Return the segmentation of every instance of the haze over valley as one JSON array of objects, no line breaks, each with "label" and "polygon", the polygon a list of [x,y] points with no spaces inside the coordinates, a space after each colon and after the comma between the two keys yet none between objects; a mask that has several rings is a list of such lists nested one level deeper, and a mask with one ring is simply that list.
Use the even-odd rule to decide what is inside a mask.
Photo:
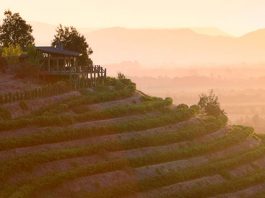
[{"label": "haze over valley", "polygon": [[[265,80],[265,55],[265,29],[261,29],[239,36],[234,36],[219,29],[214,27],[163,29],[136,29],[117,27],[110,28],[78,28],[84,34],[95,53],[91,56],[95,63],[106,65],[110,75],[116,76],[119,71],[133,79],[137,84],[139,89],[144,91],[149,94],[165,97],[172,96],[176,104],[183,103],[193,104],[197,102],[199,94],[207,92],[211,89],[218,93],[222,106],[228,114],[232,123],[245,124],[255,126],[257,131],[261,133],[265,132],[264,116],[265,110],[264,94]],[[45,23],[35,22],[31,22],[33,27],[37,45],[49,45],[57,26]],[[259,120],[253,121],[256,116]]]}]

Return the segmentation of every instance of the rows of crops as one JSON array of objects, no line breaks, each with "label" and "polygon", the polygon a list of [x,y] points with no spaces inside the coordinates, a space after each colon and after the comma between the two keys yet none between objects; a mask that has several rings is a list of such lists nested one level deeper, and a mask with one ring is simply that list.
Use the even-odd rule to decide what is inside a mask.
[{"label": "rows of crops", "polygon": [[[263,184],[265,177],[265,170],[253,165],[254,169],[241,175],[232,175],[231,171],[238,167],[250,165],[256,161],[265,157],[265,145],[254,133],[252,128],[240,126],[226,126],[227,122],[225,116],[206,116],[198,113],[197,107],[184,105],[173,106],[170,98],[163,99],[148,96],[136,91],[134,85],[126,79],[116,80],[110,79],[107,87],[98,87],[94,90],[80,90],[81,95],[49,105],[34,112],[30,115],[17,118],[0,121],[0,197],[143,197],[199,197],[218,196],[223,194],[232,193],[258,185]],[[194,183],[199,179],[212,178],[216,176],[221,179],[216,182],[210,182],[199,186]],[[263,192],[259,190],[252,195],[259,197]],[[186,183],[187,187],[183,188],[176,187]]]}]

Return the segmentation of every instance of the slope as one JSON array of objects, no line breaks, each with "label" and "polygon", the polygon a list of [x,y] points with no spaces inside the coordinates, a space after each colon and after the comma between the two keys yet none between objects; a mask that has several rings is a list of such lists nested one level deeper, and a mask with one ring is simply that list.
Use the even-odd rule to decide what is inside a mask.
[{"label": "slope", "polygon": [[[233,197],[236,193],[251,196],[259,196],[263,191],[265,172],[263,167],[265,162],[265,146],[261,139],[257,137],[251,128],[242,126],[227,126],[225,117],[220,115],[215,117],[198,114],[196,106],[179,105],[174,107],[170,98],[163,99],[148,96],[136,90],[134,84],[128,79],[109,79],[104,86],[99,86],[94,89],[83,89],[78,91],[79,95],[55,101],[44,106],[30,110],[28,114],[0,121],[0,197],[195,197],[206,197],[210,196],[223,197]],[[8,111],[3,104],[0,109]],[[25,101],[29,106],[32,100]],[[35,100],[44,100],[40,98]]]}]

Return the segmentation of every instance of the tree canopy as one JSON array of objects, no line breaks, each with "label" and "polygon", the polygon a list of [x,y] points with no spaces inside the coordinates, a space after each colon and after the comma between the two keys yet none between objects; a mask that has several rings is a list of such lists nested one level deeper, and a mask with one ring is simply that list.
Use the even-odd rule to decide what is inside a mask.
[{"label": "tree canopy", "polygon": [[203,94],[200,95],[200,99],[198,103],[198,105],[207,115],[218,116],[221,114],[225,115],[225,111],[220,108],[220,104],[218,100],[218,96],[214,94],[213,90],[210,90],[209,95]]},{"label": "tree canopy", "polygon": [[14,13],[14,14],[9,10],[8,10],[4,12],[5,17],[1,26],[0,27],[0,45],[4,47],[15,46],[19,45],[20,47],[24,49],[28,46],[30,45],[34,45],[34,38],[32,35],[32,30],[33,32],[31,25],[27,24],[25,20],[18,14],[20,13]]},{"label": "tree canopy", "polygon": [[73,26],[68,27],[64,27],[61,25],[60,24],[57,28],[56,33],[52,42],[52,46],[57,46],[55,45],[62,44],[64,48],[65,49],[66,49],[78,52],[82,54],[77,60],[79,65],[90,65],[92,64],[92,60],[89,57],[93,52],[91,48],[89,46],[87,42],[85,37],[78,32]]}]

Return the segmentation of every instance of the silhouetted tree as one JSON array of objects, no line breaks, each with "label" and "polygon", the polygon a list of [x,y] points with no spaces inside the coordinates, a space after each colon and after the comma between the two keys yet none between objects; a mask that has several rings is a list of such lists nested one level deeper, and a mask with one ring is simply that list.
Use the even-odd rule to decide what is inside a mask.
[{"label": "silhouetted tree", "polygon": [[221,114],[225,115],[224,109],[223,111],[220,107],[220,105],[218,100],[218,96],[215,95],[213,91],[214,90],[210,90],[209,95],[203,94],[200,95],[200,99],[198,103],[198,106],[202,109],[200,110],[204,111],[207,115],[218,116]]},{"label": "silhouetted tree", "polygon": [[34,38],[32,35],[32,29],[31,25],[27,24],[25,20],[18,14],[20,13],[14,13],[14,14],[9,10],[8,10],[4,12],[5,17],[1,26],[0,27],[0,45],[4,47],[15,46],[19,45],[22,49],[24,49],[28,46],[30,45],[34,45]]},{"label": "silhouetted tree", "polygon": [[77,60],[79,65],[90,65],[92,64],[92,60],[89,57],[93,52],[91,48],[89,46],[86,40],[86,38],[77,31],[76,28],[72,27],[64,27],[61,25],[60,24],[58,28],[57,26],[56,34],[52,42],[52,46],[55,46],[59,44],[62,44],[64,48],[70,50],[78,52],[82,54]]}]

